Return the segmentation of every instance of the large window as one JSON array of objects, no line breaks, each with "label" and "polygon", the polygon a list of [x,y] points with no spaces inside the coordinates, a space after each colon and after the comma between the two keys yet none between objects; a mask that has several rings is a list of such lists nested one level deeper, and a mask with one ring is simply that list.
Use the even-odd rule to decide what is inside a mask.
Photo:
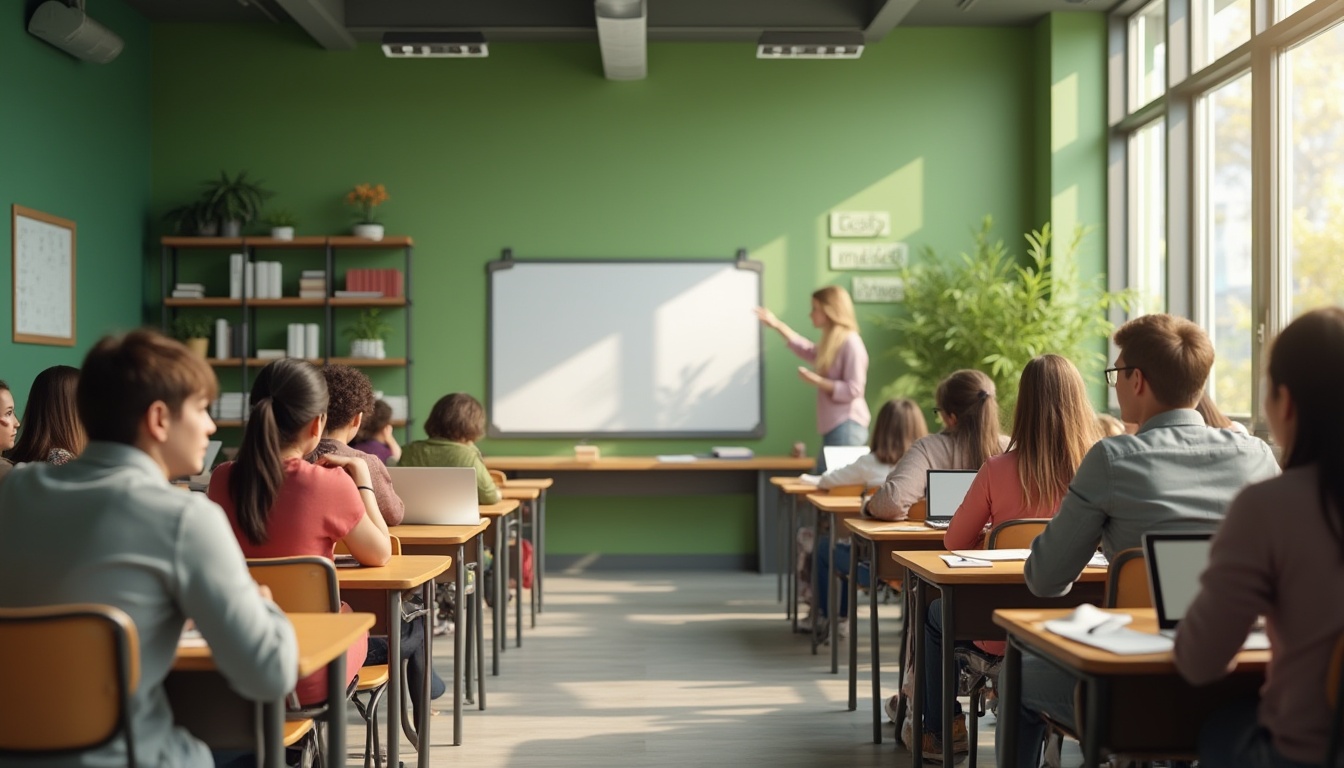
[{"label": "large window", "polygon": [[1154,0],[1131,18],[1127,37],[1129,42],[1129,77],[1130,85],[1128,102],[1130,109],[1136,109],[1150,102],[1164,92],[1166,73],[1166,9],[1165,0]]},{"label": "large window", "polygon": [[1123,80],[1110,83],[1110,103],[1125,108],[1113,117],[1110,152],[1125,159],[1110,180],[1125,191],[1110,198],[1110,224],[1125,248],[1109,254],[1111,276],[1140,297],[1130,315],[1162,310],[1189,316],[1209,332],[1217,357],[1207,389],[1224,411],[1265,430],[1259,401],[1264,353],[1282,327],[1304,311],[1327,305],[1344,306],[1344,3],[1319,0],[1186,0],[1166,8],[1164,1],[1124,0],[1110,20],[1110,57],[1124,57]]},{"label": "large window", "polygon": [[1205,224],[1201,258],[1207,269],[1203,285],[1208,328],[1216,349],[1216,363],[1210,390],[1215,401],[1229,414],[1249,416],[1252,411],[1252,214],[1251,77],[1248,72],[1207,94],[1200,110],[1204,151],[1204,174],[1199,215]]},{"label": "large window", "polygon": [[1327,304],[1344,305],[1344,25],[1340,25],[1290,50],[1285,57],[1287,70],[1289,137],[1287,180],[1288,282],[1291,293],[1291,316]]},{"label": "large window", "polygon": [[1130,236],[1131,247],[1129,283],[1138,293],[1136,310],[1139,314],[1166,311],[1166,282],[1167,266],[1165,232],[1166,212],[1165,175],[1164,170],[1165,122],[1160,120],[1139,130],[1131,137],[1128,156],[1130,160],[1129,203],[1132,212]]}]

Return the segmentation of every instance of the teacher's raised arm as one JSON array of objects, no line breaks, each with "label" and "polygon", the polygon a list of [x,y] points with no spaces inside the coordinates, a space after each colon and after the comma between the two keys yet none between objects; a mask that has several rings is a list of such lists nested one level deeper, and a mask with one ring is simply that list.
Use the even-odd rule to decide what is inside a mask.
[{"label": "teacher's raised arm", "polygon": [[[755,312],[761,323],[778,331],[796,355],[812,364],[812,368],[799,367],[798,374],[803,381],[817,388],[817,426],[824,446],[865,445],[871,416],[865,397],[868,355],[860,336],[851,297],[839,286],[826,286],[812,293],[810,319],[813,326],[821,331],[821,339],[815,344],[799,334],[779,319],[768,308],[758,307]],[[818,461],[818,471],[825,472],[824,455]]]}]

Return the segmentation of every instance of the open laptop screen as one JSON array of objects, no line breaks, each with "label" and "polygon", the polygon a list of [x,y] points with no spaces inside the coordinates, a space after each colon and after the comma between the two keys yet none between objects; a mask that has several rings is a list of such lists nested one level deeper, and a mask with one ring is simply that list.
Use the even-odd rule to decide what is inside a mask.
[{"label": "open laptop screen", "polygon": [[977,473],[977,470],[939,470],[929,469],[927,473],[927,520],[932,521],[949,521],[963,501]]},{"label": "open laptop screen", "polygon": [[822,450],[825,461],[826,470],[831,471],[845,467],[855,462],[862,456],[870,452],[869,446],[824,446]]},{"label": "open laptop screen", "polygon": [[1181,533],[1149,533],[1142,536],[1151,593],[1161,629],[1174,629],[1200,591],[1200,576],[1208,565],[1212,534],[1200,532]]}]

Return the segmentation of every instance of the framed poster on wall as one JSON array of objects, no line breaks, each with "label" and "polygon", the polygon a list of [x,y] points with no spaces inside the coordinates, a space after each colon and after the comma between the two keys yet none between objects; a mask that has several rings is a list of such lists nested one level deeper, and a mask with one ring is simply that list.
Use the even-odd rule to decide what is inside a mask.
[{"label": "framed poster on wall", "polygon": [[74,222],[17,205],[12,205],[13,342],[69,346],[75,345],[75,283],[76,227]]}]

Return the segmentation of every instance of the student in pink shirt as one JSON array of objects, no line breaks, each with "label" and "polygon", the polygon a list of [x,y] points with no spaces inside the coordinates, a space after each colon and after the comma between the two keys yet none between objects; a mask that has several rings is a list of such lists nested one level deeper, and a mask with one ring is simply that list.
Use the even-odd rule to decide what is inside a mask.
[{"label": "student in pink shirt", "polygon": [[[797,356],[813,364],[814,371],[800,365],[798,372],[801,379],[817,389],[817,425],[824,446],[860,446],[866,444],[871,416],[865,397],[868,362],[868,354],[859,333],[852,301],[848,293],[840,286],[826,286],[812,293],[810,320],[823,333],[819,343],[814,344],[781,321],[768,308],[756,307],[755,312],[762,323],[780,333]],[[824,457],[819,450],[817,474],[826,472]]]},{"label": "student in pink shirt", "polygon": [[1287,326],[1271,346],[1263,411],[1274,439],[1283,449],[1283,474],[1245,488],[1233,499],[1212,544],[1209,563],[1201,578],[1201,590],[1180,622],[1174,648],[1177,669],[1193,685],[1205,685],[1226,675],[1256,618],[1264,615],[1273,651],[1260,696],[1236,702],[1209,718],[1199,738],[1199,761],[1204,768],[1272,768],[1322,765],[1329,737],[1334,708],[1326,693],[1333,647],[1344,629],[1344,540],[1344,405],[1339,388],[1344,378],[1344,308],[1325,308],[1306,313]]},{"label": "student in pink shirt", "polygon": [[[1068,359],[1050,353],[1030,360],[1022,372],[1008,451],[984,461],[943,539],[948,550],[980,548],[984,542],[986,526],[993,527],[1010,520],[1053,517],[1081,461],[1100,436],[1084,382],[1076,367]],[[926,758],[942,760],[942,715],[941,656],[936,653],[925,654],[924,674],[934,683],[925,686],[923,751]],[[926,648],[941,648],[942,634],[941,602],[935,599],[928,610],[925,628]],[[953,725],[954,753],[969,750],[964,718],[957,703],[957,715]],[[974,644],[990,655],[1002,656],[1006,644],[1001,641],[980,641]]]}]

